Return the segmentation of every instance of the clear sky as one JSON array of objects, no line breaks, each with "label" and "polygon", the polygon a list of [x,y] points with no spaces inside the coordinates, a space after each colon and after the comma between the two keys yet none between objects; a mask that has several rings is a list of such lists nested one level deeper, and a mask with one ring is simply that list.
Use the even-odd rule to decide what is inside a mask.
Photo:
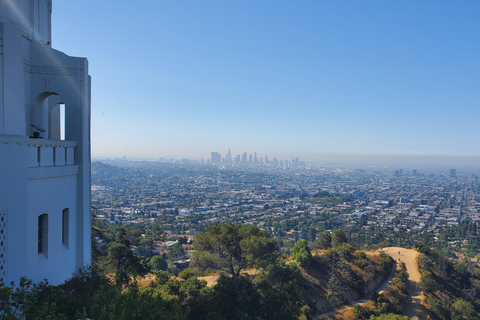
[{"label": "clear sky", "polygon": [[53,4],[53,47],[71,55],[88,57],[92,79],[92,156],[208,158],[212,150],[225,154],[230,147],[234,156],[244,152],[281,157],[299,156],[310,161],[323,154],[480,156],[480,1],[295,1],[239,0],[195,1],[55,0]]}]

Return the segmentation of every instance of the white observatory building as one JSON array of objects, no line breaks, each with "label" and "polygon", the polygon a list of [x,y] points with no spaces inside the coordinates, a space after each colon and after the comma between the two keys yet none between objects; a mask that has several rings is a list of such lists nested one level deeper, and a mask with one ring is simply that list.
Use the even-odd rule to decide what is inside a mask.
[{"label": "white observatory building", "polygon": [[52,0],[0,0],[0,229],[0,282],[7,284],[14,280],[16,284],[23,275],[36,282],[46,278],[53,284],[60,284],[80,268],[91,263],[90,197],[90,78],[88,74],[88,61],[84,58],[72,57],[52,48],[51,29]]}]

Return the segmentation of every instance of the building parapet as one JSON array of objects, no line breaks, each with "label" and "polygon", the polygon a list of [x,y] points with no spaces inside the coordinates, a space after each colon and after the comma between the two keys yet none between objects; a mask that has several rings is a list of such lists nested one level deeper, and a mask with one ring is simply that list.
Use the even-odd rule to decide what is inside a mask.
[{"label": "building parapet", "polygon": [[40,139],[30,138],[26,136],[10,135],[0,135],[0,143],[5,144],[9,144],[22,145],[28,147],[27,163],[27,167],[31,168],[38,167],[70,166],[75,164],[74,161],[74,149],[78,143],[74,141],[46,139]]}]

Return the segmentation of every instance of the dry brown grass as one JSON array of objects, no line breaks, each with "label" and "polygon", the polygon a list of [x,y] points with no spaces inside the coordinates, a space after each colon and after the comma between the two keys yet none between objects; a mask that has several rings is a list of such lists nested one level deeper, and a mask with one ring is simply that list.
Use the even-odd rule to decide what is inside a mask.
[{"label": "dry brown grass", "polygon": [[[215,285],[216,285],[217,282],[220,275],[218,274],[213,274],[213,275],[198,277],[198,280],[203,280],[207,281],[207,287],[211,287]],[[262,271],[260,270],[252,268],[250,269],[246,269],[241,271],[241,274],[251,276],[257,274]]]},{"label": "dry brown grass", "polygon": [[137,282],[139,286],[145,286],[149,285],[155,281],[155,275],[153,274],[148,274],[144,276],[146,277],[137,276],[136,279]]}]

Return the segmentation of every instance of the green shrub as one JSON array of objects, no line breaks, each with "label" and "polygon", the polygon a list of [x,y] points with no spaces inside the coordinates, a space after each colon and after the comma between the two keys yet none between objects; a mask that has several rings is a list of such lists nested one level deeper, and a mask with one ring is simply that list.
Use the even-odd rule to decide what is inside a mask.
[{"label": "green shrub", "polygon": [[301,240],[296,243],[291,252],[292,256],[292,259],[296,261],[303,267],[309,266],[312,264],[313,260],[310,249],[306,240]]}]

